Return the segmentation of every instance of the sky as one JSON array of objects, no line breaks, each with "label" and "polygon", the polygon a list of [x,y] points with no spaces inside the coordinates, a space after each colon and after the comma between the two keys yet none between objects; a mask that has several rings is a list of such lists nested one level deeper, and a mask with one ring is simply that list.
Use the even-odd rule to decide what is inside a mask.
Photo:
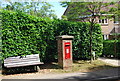
[{"label": "sky", "polygon": [[[62,7],[60,4],[60,2],[56,1],[57,2],[50,1],[52,2],[48,2],[52,5],[54,6],[50,9],[55,10],[55,13],[60,20],[61,18],[61,17],[66,9],[67,8]],[[5,1],[2,1],[2,4],[2,6],[6,6],[4,5],[3,4],[7,4],[6,3]],[[1,0],[0,0],[0,1],[1,1]]]},{"label": "sky", "polygon": [[55,14],[56,14],[58,18],[62,18],[61,17],[66,9],[67,8],[62,7],[59,2],[49,2],[50,4],[54,6],[54,7],[51,8],[54,10],[55,10]]}]

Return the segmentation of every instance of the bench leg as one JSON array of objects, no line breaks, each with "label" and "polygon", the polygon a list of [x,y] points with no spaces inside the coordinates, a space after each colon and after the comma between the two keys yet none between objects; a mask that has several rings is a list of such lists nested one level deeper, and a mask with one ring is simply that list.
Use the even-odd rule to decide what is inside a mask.
[{"label": "bench leg", "polygon": [[37,71],[40,71],[40,67],[38,65],[37,67]]},{"label": "bench leg", "polygon": [[35,70],[38,71],[40,71],[40,67],[39,66],[35,66]]}]

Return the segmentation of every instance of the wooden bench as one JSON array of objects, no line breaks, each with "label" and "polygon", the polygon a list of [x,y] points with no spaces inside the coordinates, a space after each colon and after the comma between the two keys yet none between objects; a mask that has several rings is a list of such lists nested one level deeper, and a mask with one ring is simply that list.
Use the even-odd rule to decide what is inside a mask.
[{"label": "wooden bench", "polygon": [[44,63],[40,62],[39,54],[31,54],[33,55],[28,55],[24,56],[20,57],[22,56],[13,57],[9,57],[4,60],[4,67],[7,68],[19,67],[30,66],[36,66],[36,69],[38,65],[42,64]]}]

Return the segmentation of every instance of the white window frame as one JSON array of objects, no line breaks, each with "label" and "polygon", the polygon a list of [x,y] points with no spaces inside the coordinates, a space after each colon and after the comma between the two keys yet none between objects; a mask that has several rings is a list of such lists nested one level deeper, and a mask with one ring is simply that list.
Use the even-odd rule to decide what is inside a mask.
[{"label": "white window frame", "polygon": [[103,35],[103,39],[105,40],[109,39],[109,35]]},{"label": "white window frame", "polygon": [[119,21],[114,21],[114,24],[119,24]]},{"label": "white window frame", "polygon": [[[108,24],[108,19],[100,19],[99,22],[101,24]],[[106,23],[106,21],[107,21],[107,22]]]}]

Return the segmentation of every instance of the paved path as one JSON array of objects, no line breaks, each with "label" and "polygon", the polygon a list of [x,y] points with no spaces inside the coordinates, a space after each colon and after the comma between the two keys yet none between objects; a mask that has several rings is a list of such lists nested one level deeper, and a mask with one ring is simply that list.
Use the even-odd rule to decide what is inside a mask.
[{"label": "paved path", "polygon": [[86,81],[98,79],[114,78],[115,78],[119,77],[120,69],[120,68],[114,68],[112,69],[106,69],[98,71],[90,72],[83,72],[79,73],[81,72],[71,73],[65,73],[55,74],[57,73],[51,74],[52,73],[46,74],[37,73],[23,74],[13,75],[3,76],[2,79],[75,79],[76,81],[76,79],[81,81],[82,80]]},{"label": "paved path", "polygon": [[[71,80],[84,81],[91,81],[101,79],[101,81],[104,81],[104,79],[109,78],[118,78],[120,74],[120,67],[117,67],[118,68],[106,69],[97,71],[89,72],[82,72],[68,73],[39,73],[41,72],[34,73],[22,74],[12,75],[2,76],[2,78],[3,80],[1,81],[8,81],[3,79],[63,79],[67,80],[66,79],[70,80],[73,79]],[[108,63],[115,65],[119,66],[118,65],[120,64],[115,60],[112,60],[103,58],[100,58],[98,59]],[[106,79],[105,81],[107,81]]]},{"label": "paved path", "polygon": [[99,60],[100,60],[107,63],[111,64],[115,66],[120,66],[120,60],[116,59],[103,58],[99,58]]}]

